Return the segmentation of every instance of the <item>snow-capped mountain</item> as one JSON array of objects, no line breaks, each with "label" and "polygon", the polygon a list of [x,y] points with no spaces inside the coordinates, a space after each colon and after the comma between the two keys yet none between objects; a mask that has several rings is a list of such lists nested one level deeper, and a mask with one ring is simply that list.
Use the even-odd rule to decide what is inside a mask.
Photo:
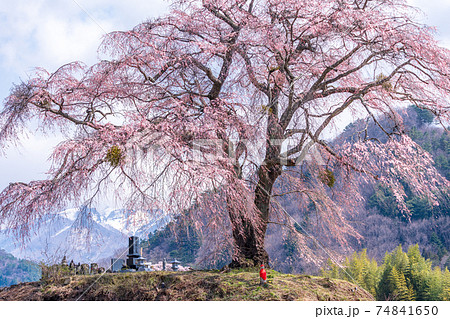
[{"label": "snow-capped mountain", "polygon": [[166,225],[171,219],[160,210],[146,211],[138,211],[128,212],[122,209],[110,210],[108,215],[103,218],[102,223],[103,225],[107,225],[129,236],[133,235],[142,238],[148,238],[148,234]]},{"label": "snow-capped mountain", "polygon": [[13,236],[5,231],[0,232],[0,247],[17,257],[50,263],[59,262],[64,255],[68,259],[77,262],[97,262],[102,259],[106,259],[117,253],[127,253],[128,236],[133,235],[143,238],[147,238],[149,232],[153,232],[167,223],[170,220],[159,211],[145,212],[127,212],[122,209],[106,209],[99,212],[95,208],[67,209],[59,213],[55,217],[44,222],[36,233],[31,235],[27,242],[23,244],[17,242]]}]

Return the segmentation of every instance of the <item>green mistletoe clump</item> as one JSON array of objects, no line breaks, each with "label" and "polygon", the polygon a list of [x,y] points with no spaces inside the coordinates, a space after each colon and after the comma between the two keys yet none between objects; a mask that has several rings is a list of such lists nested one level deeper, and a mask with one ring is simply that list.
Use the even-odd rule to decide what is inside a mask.
[{"label": "green mistletoe clump", "polygon": [[[386,81],[382,83],[381,87],[385,90],[389,92],[390,91],[392,91],[393,87],[390,81]],[[376,79],[378,83],[379,82],[384,81],[387,77],[382,73],[378,75]]]},{"label": "green mistletoe clump", "polygon": [[322,182],[331,188],[334,186],[336,179],[334,174],[331,170],[327,169],[325,169],[319,173],[319,177]]},{"label": "green mistletoe clump", "polygon": [[116,145],[113,145],[108,151],[106,155],[106,160],[112,167],[116,167],[119,165],[121,160],[122,160],[123,156],[122,150]]}]

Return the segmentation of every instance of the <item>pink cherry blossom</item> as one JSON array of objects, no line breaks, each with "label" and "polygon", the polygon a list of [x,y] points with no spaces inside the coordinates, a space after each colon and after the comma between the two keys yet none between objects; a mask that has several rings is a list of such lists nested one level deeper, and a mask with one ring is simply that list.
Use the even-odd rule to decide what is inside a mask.
[{"label": "pink cherry blossom", "polygon": [[[70,137],[54,149],[48,180],[11,184],[0,195],[0,215],[2,221],[24,237],[46,217],[72,203],[85,204],[113,190],[130,211],[160,208],[167,215],[190,214],[194,225],[206,233],[210,244],[227,245],[234,243],[233,266],[267,263],[264,240],[268,224],[276,219],[292,227],[292,222],[277,205],[277,195],[286,192],[301,194],[300,206],[309,201],[315,202],[320,223],[326,232],[344,242],[347,235],[359,236],[351,227],[337,204],[340,200],[361,200],[340,195],[332,201],[326,185],[319,183],[314,186],[288,170],[302,162],[311,145],[315,145],[329,166],[343,169],[339,183],[343,189],[351,190],[356,184],[346,177],[356,173],[365,178],[376,178],[392,188],[401,208],[408,214],[399,178],[406,178],[416,192],[436,201],[436,192],[449,184],[430,167],[431,158],[403,134],[397,108],[407,102],[432,111],[441,123],[449,123],[449,51],[438,46],[431,29],[412,20],[414,9],[401,0],[176,0],[169,15],[137,25],[133,30],[113,32],[105,36],[99,51],[105,59],[90,67],[75,61],[52,72],[37,70],[33,78],[12,88],[0,114],[0,147],[16,142],[20,133],[32,120],[44,131],[60,130]],[[386,145],[363,140],[356,144],[332,146],[323,141],[324,134],[344,112],[374,119],[383,114],[393,119],[397,126]],[[319,172],[324,169],[317,163],[308,167]],[[394,130],[383,128],[388,134]]]}]

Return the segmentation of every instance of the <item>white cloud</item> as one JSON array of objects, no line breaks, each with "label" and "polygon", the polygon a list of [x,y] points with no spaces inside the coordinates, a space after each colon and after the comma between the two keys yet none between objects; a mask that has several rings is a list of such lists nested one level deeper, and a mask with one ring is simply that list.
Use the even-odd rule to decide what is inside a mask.
[{"label": "white cloud", "polygon": [[49,167],[49,163],[48,158],[51,153],[52,148],[61,141],[61,138],[55,136],[47,137],[40,135],[35,135],[29,134],[28,138],[24,138],[22,145],[16,148],[8,148],[6,157],[0,157],[0,191],[4,189],[10,182],[28,182],[32,180],[46,179],[46,173]]},{"label": "white cloud", "polygon": [[10,72],[16,72],[22,76],[35,66],[41,66],[52,70],[64,63],[77,60],[90,64],[95,62],[97,57],[96,52],[102,36],[107,32],[128,29],[152,16],[156,16],[164,11],[165,3],[161,0],[144,1],[132,0],[125,1],[99,0],[94,1],[70,0],[61,1],[43,0],[32,1],[24,0],[15,0],[14,2],[4,1],[0,4],[0,39],[2,43],[0,50],[0,66]]},{"label": "white cloud", "polygon": [[425,14],[418,17],[422,20],[421,22],[426,24],[437,28],[437,37],[443,46],[450,48],[450,25],[449,21],[450,13],[450,0],[408,0],[408,3],[415,7],[418,7]]},{"label": "white cloud", "polygon": [[[19,83],[21,79],[26,80],[35,67],[43,67],[51,71],[63,64],[72,61],[82,61],[88,64],[94,64],[97,59],[97,49],[105,33],[117,30],[127,30],[151,17],[155,17],[162,14],[167,7],[167,3],[163,0],[58,0],[13,0],[15,1],[0,1],[0,75],[0,103],[6,97],[13,82]],[[52,149],[60,139],[56,137],[48,138],[30,135],[30,138],[23,141],[23,147],[18,149],[9,148],[6,157],[0,157],[0,191],[11,182],[45,178],[45,174],[49,166],[47,159]]]}]

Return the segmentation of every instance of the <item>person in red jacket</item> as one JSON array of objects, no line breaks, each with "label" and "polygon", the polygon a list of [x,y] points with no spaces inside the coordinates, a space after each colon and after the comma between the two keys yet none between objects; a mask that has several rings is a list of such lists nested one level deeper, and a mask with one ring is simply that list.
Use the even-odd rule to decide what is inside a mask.
[{"label": "person in red jacket", "polygon": [[259,275],[260,273],[260,285],[266,284],[266,277],[267,279],[265,268],[263,264],[262,263],[260,270]]}]

